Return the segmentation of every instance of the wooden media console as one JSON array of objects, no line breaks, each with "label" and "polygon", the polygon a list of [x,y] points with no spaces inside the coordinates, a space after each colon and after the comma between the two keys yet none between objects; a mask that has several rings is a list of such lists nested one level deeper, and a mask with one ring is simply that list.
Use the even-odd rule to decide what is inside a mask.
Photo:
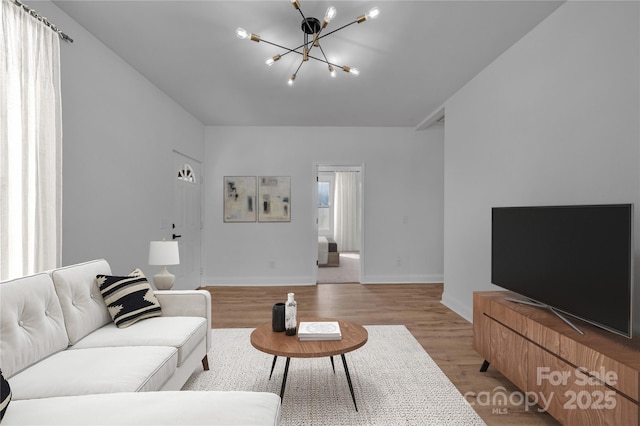
[{"label": "wooden media console", "polygon": [[538,401],[548,401],[547,411],[562,424],[583,426],[588,425],[640,426],[640,338],[627,339],[575,319],[575,323],[586,333],[581,335],[549,311],[508,301],[507,297],[523,299],[519,295],[509,292],[475,292],[473,302],[474,349],[486,360],[480,371],[484,371],[491,365],[528,395],[539,397]]}]

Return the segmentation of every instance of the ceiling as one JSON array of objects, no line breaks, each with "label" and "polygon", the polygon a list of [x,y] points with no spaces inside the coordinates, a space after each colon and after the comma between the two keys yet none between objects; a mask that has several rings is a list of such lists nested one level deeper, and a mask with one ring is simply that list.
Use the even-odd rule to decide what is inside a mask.
[{"label": "ceiling", "polygon": [[239,26],[272,42],[292,48],[302,45],[301,17],[288,0],[268,1],[167,0],[153,1],[54,0],[55,4],[205,125],[236,126],[355,126],[416,127],[440,108],[448,98],[557,8],[562,1],[519,0],[507,1],[388,1],[372,0],[350,1],[300,1],[303,14],[322,19],[328,6],[335,5],[338,14],[324,32],[350,23],[376,5],[381,11],[379,18],[350,26],[323,39],[322,46],[330,62],[358,68],[362,74],[355,76],[339,70],[336,78],[330,77],[325,64],[312,60],[303,65],[293,86],[286,83],[301,62],[301,55],[288,54],[269,68],[264,59],[284,51],[267,44],[238,39],[234,31]]}]

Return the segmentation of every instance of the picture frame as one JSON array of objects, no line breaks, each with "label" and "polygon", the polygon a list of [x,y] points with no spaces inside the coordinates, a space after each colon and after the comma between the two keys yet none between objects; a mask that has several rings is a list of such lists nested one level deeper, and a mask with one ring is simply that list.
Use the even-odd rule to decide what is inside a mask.
[{"label": "picture frame", "polygon": [[260,176],[258,179],[258,222],[291,222],[291,176]]},{"label": "picture frame", "polygon": [[257,218],[256,176],[225,176],[223,185],[224,223],[237,223],[256,222]]}]

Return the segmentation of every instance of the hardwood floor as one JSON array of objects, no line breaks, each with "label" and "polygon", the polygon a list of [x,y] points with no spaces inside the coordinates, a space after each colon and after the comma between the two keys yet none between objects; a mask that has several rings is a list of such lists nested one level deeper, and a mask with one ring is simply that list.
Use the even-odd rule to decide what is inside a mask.
[{"label": "hardwood floor", "polygon": [[[255,327],[271,320],[271,306],[277,302],[284,302],[288,292],[294,292],[298,307],[298,317],[313,316],[348,319],[364,325],[405,325],[470,403],[488,425],[558,425],[548,413],[538,412],[538,406],[527,407],[524,403],[514,405],[522,400],[522,393],[491,366],[486,373],[480,373],[479,369],[483,359],[472,349],[472,325],[461,317],[440,303],[443,290],[443,284],[377,284],[373,285],[351,284],[321,284],[314,286],[274,287],[204,287],[212,294],[212,328],[234,328]],[[499,405],[501,395],[513,403],[506,405]]]}]

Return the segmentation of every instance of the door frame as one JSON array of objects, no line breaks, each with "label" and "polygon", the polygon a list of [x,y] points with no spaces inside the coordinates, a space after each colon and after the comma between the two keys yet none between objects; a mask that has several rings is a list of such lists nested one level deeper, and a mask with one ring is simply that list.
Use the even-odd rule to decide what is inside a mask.
[{"label": "door frame", "polygon": [[360,260],[359,264],[360,270],[360,275],[359,279],[360,283],[364,283],[365,265],[365,212],[365,185],[366,181],[365,166],[365,162],[349,161],[314,161],[312,169],[312,211],[313,211],[311,224],[312,234],[311,242],[312,244],[312,275],[313,285],[317,285],[319,267],[317,263],[318,257],[318,208],[317,204],[318,200],[317,182],[318,174],[318,167],[322,166],[325,167],[329,166],[342,167],[357,167],[360,171],[360,187],[359,196],[357,201],[360,207],[359,215],[360,231]]}]

